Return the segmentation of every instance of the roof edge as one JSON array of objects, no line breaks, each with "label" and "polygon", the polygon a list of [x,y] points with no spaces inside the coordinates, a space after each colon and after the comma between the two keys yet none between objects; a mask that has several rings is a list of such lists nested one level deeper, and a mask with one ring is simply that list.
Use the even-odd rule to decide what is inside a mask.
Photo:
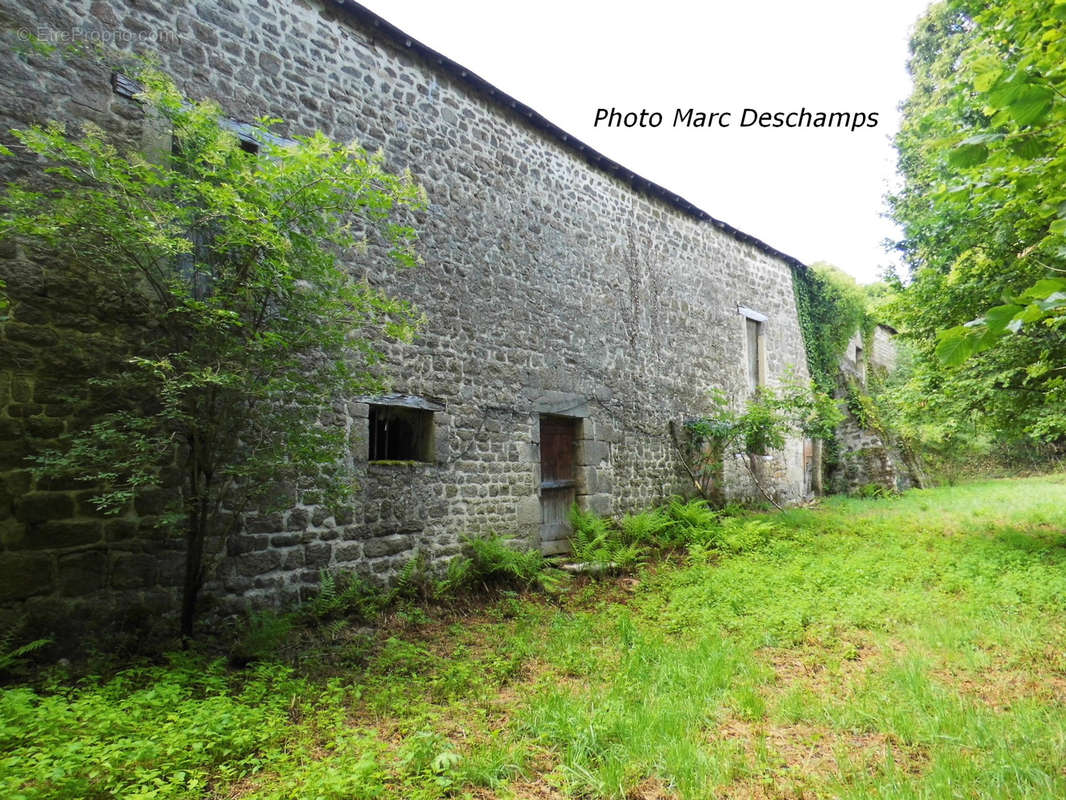
[{"label": "roof edge", "polygon": [[377,14],[354,0],[331,0],[333,5],[391,41],[398,49],[414,52],[436,68],[469,87],[505,111],[509,111],[552,138],[564,148],[584,159],[593,168],[628,184],[635,190],[651,196],[700,221],[706,221],[740,241],[748,244],[797,268],[806,269],[807,265],[798,259],[774,248],[765,242],[712,216],[677,194],[641,176],[609,158],[557,126],[538,112],[499,89],[467,68],[420,42]]}]

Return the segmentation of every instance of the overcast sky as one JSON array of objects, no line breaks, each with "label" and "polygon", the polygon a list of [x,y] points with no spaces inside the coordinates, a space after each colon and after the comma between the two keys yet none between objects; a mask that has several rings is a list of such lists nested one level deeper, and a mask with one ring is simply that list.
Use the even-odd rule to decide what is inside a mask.
[{"label": "overcast sky", "polygon": [[[898,106],[910,90],[905,66],[910,28],[929,5],[929,0],[766,0],[762,2],[659,0],[653,3],[602,2],[598,0],[540,0],[528,3],[499,0],[361,0],[364,4],[412,36],[480,75],[604,154],[730,224],[803,261],[829,261],[868,283],[895,259],[881,245],[897,233],[885,218],[883,197],[894,179],[894,152],[889,141],[898,126]],[[878,125],[855,130],[740,127],[744,108],[767,112],[813,111],[878,113]],[[594,127],[597,108],[613,108],[621,112],[661,111],[663,124],[653,129]],[[672,126],[675,108],[731,113],[729,128],[689,129]]]}]

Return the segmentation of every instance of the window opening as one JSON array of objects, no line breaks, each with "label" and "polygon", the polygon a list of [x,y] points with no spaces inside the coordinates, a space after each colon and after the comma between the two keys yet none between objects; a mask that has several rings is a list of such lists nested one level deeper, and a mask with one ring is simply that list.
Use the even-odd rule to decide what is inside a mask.
[{"label": "window opening", "polygon": [[432,446],[433,412],[428,410],[389,405],[373,405],[369,405],[369,446],[368,455],[370,461],[413,461],[428,462],[432,460]]}]

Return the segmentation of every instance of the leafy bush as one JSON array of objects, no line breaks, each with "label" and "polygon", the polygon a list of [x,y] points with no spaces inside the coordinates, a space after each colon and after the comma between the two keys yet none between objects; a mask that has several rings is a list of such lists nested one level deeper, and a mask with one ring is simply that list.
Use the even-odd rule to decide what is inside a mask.
[{"label": "leafy bush", "polygon": [[119,674],[106,684],[73,691],[66,695],[39,695],[27,688],[13,689],[0,694],[0,786],[0,795],[11,800],[58,798],[182,798],[206,794],[209,775],[219,769],[231,776],[250,773],[259,766],[259,749],[277,741],[284,733],[287,707],[293,695],[302,690],[283,667],[259,672],[245,688],[257,698],[254,703],[227,690],[221,662],[205,666],[134,669]]},{"label": "leafy bush", "polygon": [[433,784],[446,793],[456,787],[460,776],[456,769],[462,760],[462,756],[456,752],[451,742],[440,734],[432,731],[419,731],[407,739],[400,751],[400,761],[408,774]]}]

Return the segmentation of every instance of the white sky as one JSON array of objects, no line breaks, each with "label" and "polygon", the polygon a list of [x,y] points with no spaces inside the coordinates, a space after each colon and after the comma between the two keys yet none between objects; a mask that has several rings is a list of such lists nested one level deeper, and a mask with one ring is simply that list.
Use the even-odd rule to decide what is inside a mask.
[{"label": "white sky", "polygon": [[[655,3],[591,0],[361,0],[366,6],[428,46],[453,59],[622,165],[678,194],[708,213],[807,263],[820,260],[835,264],[867,283],[896,258],[884,252],[882,240],[897,236],[894,226],[884,218],[883,196],[894,180],[895,156],[890,140],[898,125],[898,106],[911,89],[905,67],[909,31],[931,0],[705,0],[659,0]],[[764,111],[878,112],[878,127],[855,130],[738,127],[740,112],[749,107]],[[597,107],[613,107],[621,111],[661,111],[665,122],[654,129],[592,127]],[[676,107],[733,112],[731,128],[684,129],[670,127]]]}]

